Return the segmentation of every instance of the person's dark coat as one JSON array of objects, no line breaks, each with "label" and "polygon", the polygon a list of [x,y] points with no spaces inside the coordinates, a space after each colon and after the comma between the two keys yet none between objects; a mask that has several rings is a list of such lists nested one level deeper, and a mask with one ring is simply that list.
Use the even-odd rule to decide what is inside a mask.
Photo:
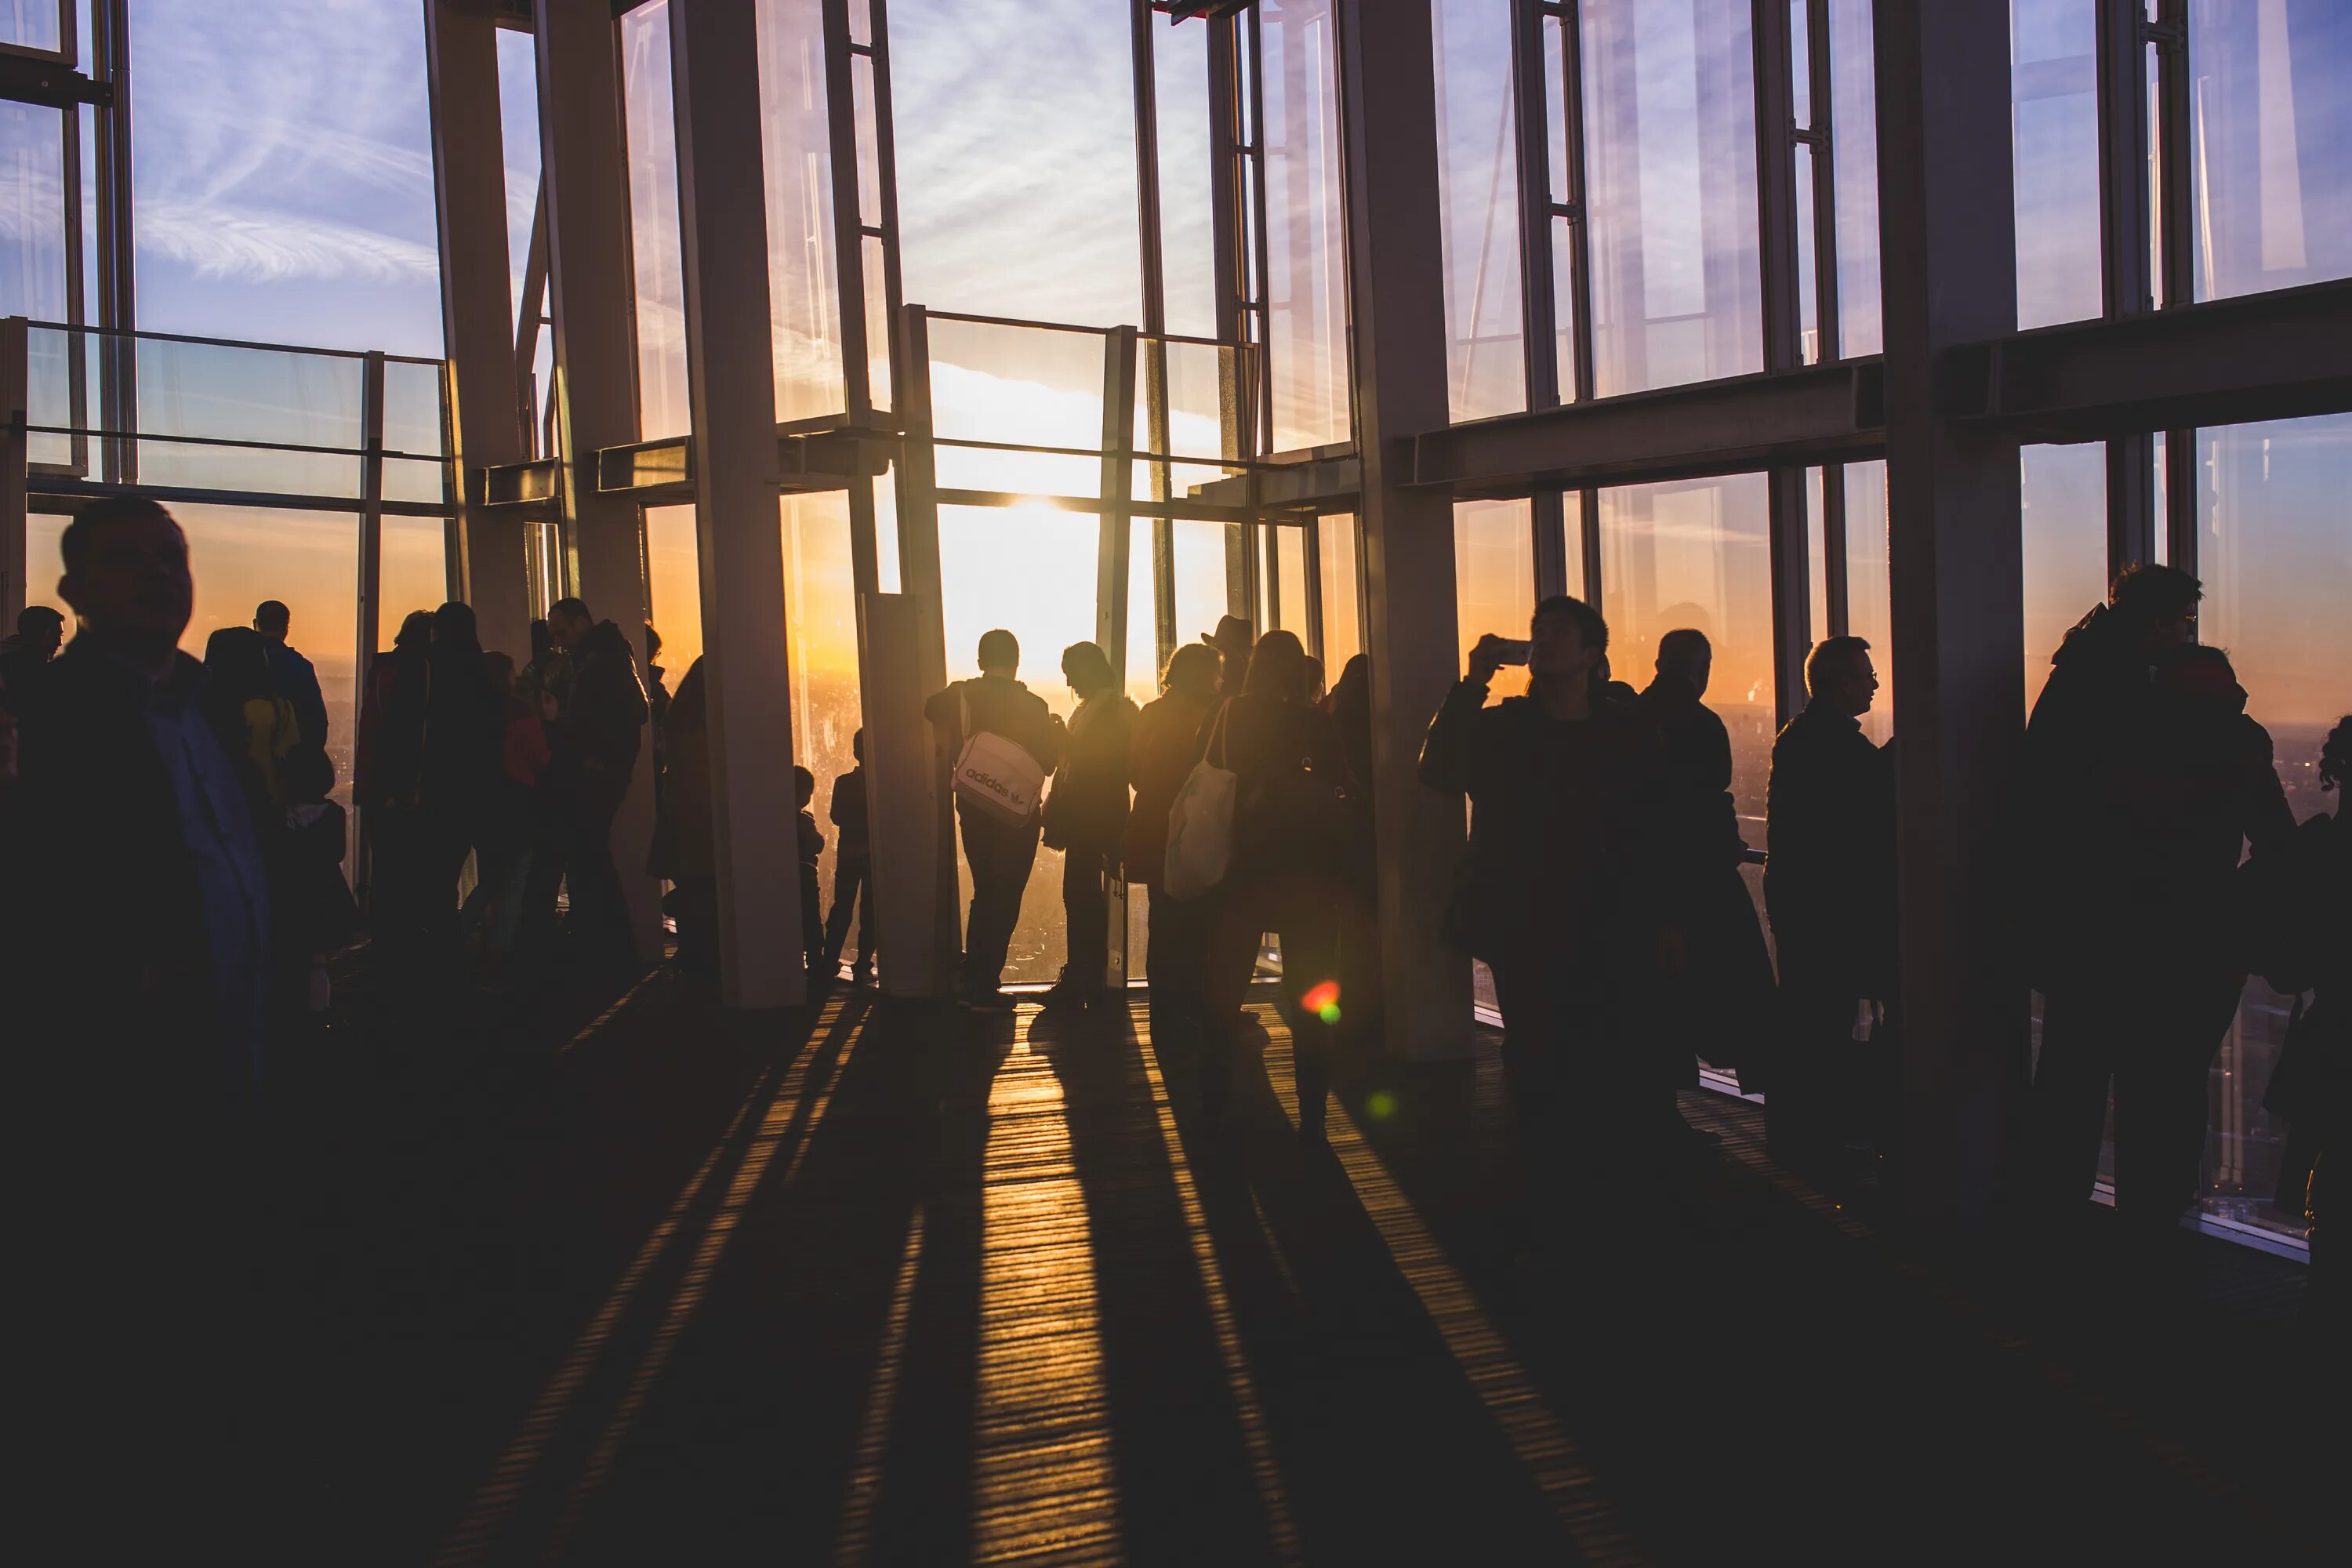
[{"label": "person's dark coat", "polygon": [[271,639],[267,651],[271,683],[276,695],[288,700],[293,707],[302,744],[314,748],[324,748],[330,727],[320,686],[312,661],[284,643]]},{"label": "person's dark coat", "polygon": [[1630,704],[1597,700],[1583,721],[1553,721],[1531,697],[1512,698],[1486,708],[1486,688],[1465,679],[1455,688],[1433,721],[1423,748],[1419,773],[1428,787],[1468,795],[1473,812],[1468,855],[1450,925],[1474,955],[1490,958],[1507,950],[1542,954],[1616,993],[1651,974],[1671,910],[1663,896],[1662,802],[1665,773],[1662,743]]},{"label": "person's dark coat", "polygon": [[830,796],[829,815],[836,832],[835,849],[837,862],[856,862],[870,858],[871,848],[867,784],[862,763],[849,772],[836,776]]},{"label": "person's dark coat", "polygon": [[371,665],[363,695],[353,779],[354,800],[364,807],[390,804],[413,805],[416,803],[424,763],[424,739],[430,689],[429,645],[420,638],[379,654]]},{"label": "person's dark coat", "polygon": [[437,638],[426,660],[428,679],[418,778],[421,799],[457,822],[471,825],[486,812],[503,766],[504,710],[478,647]]},{"label": "person's dark coat", "polygon": [[1116,855],[1127,827],[1129,806],[1129,746],[1138,710],[1125,695],[1111,690],[1083,703],[1068,726],[1066,742],[1045,808],[1045,830],[1049,842],[1069,849]]},{"label": "person's dark coat", "polygon": [[1202,724],[1213,707],[1172,689],[1141,708],[1130,729],[1129,770],[1135,794],[1121,849],[1129,879],[1157,889],[1164,879],[1170,812],[1195,764]]},{"label": "person's dark coat", "polygon": [[1664,889],[1672,923],[1685,934],[1683,971],[1669,990],[1671,1042],[1720,1066],[1740,1065],[1753,1056],[1745,1047],[1763,1037],[1774,984],[1772,967],[1742,871],[1747,851],[1731,792],[1732,760],[1727,731],[1687,679],[1662,672],[1636,701],[1637,712],[1657,731],[1663,747],[1664,792],[1660,807],[1665,864]]},{"label": "person's dark coat", "polygon": [[1207,758],[1235,774],[1232,850],[1223,889],[1227,893],[1281,877],[1322,879],[1338,887],[1345,879],[1354,837],[1353,816],[1360,807],[1360,788],[1349,771],[1345,742],[1332,716],[1316,708],[1265,693],[1244,692],[1211,711],[1196,740],[1193,761]]},{"label": "person's dark coat", "polygon": [[574,657],[569,689],[562,700],[562,723],[565,742],[563,752],[581,801],[598,811],[610,811],[625,795],[643,741],[650,709],[629,640],[614,622],[606,620],[591,628]]},{"label": "person's dark coat", "polygon": [[1768,789],[1767,858],[1764,880],[1768,913],[1785,955],[1798,949],[1808,973],[1856,997],[1887,998],[1895,980],[1896,907],[1895,788],[1891,757],[1864,735],[1856,719],[1817,701],[1790,721],[1776,739]]},{"label": "person's dark coat", "polygon": [[967,710],[971,733],[992,733],[1023,747],[1048,774],[1060,763],[1066,735],[1042,698],[1011,677],[985,674],[952,684],[926,700],[924,711],[950,761],[960,755],[968,737],[962,724]]},{"label": "person's dark coat", "polygon": [[[6,799],[0,845],[13,891],[5,903],[8,1010],[27,1041],[47,1040],[56,1048],[25,1057],[45,1058],[66,1077],[105,1081],[110,1090],[159,1105],[184,1094],[188,1116],[236,1092],[223,1027],[204,905],[172,782],[146,719],[150,682],[90,641],[79,641],[56,661],[20,721],[20,779]],[[180,653],[168,683],[186,703],[197,703],[206,674],[199,661]],[[247,778],[247,803],[257,810],[258,781]],[[250,770],[239,754],[222,750],[242,775]]]}]

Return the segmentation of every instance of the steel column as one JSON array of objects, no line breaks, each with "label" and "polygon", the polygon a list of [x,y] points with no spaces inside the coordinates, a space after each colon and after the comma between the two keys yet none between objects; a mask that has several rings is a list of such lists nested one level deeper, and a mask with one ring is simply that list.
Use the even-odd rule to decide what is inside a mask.
[{"label": "steel column", "polygon": [[778,789],[794,765],[783,559],[776,479],[776,391],[773,379],[758,43],[753,9],[725,0],[671,0],[669,15],[698,536],[723,999],[733,1007],[796,1005],[807,1000],[796,827]]},{"label": "steel column", "polygon": [[29,437],[26,431],[29,400],[28,319],[14,315],[0,319],[0,624],[12,631],[28,599],[27,526]]},{"label": "steel column", "polygon": [[[947,685],[939,527],[939,495],[934,458],[927,318],[922,305],[911,303],[901,310],[898,340],[900,354],[899,417],[906,437],[896,468],[901,593],[906,606],[889,622],[901,637],[912,637],[912,687],[926,697]],[[948,778],[951,758],[936,754],[928,773],[929,816],[924,819],[876,820],[877,882],[889,888],[929,886],[929,948],[916,971],[928,994],[945,994],[951,983],[960,945],[957,870]],[[890,973],[889,944],[906,946],[899,933],[910,923],[903,917],[887,926],[882,965]],[[893,979],[892,993],[905,994]]]},{"label": "steel column", "polygon": [[[2145,0],[2098,0],[2096,73],[2099,133],[2104,315],[2111,318],[2143,313],[2155,308],[2150,247],[2149,131],[2147,115]],[[2111,437],[2105,447],[2109,577],[2129,564],[2155,560],[2155,500],[2153,491],[2153,437],[2143,430]]]},{"label": "steel column", "polygon": [[[111,88],[112,104],[96,115],[94,125],[96,234],[98,248],[98,326],[128,333],[137,326],[134,251],[131,48],[129,36],[129,0],[91,0],[93,75]],[[100,428],[121,433],[137,430],[136,343],[127,336],[100,337]],[[101,475],[110,483],[136,484],[138,475],[138,447],[135,439],[101,438]],[[79,224],[78,209],[68,221]]]},{"label": "steel column", "polygon": [[1349,265],[1351,286],[1358,442],[1365,471],[1360,511],[1368,583],[1379,897],[1387,1052],[1406,1058],[1444,1059],[1471,1052],[1469,960],[1444,939],[1440,925],[1464,847],[1461,803],[1421,787],[1416,763],[1426,725],[1460,675],[1452,506],[1445,493],[1412,488],[1409,447],[1397,437],[1442,426],[1449,415],[1430,0],[1347,0],[1339,12]]},{"label": "steel column", "polygon": [[[562,512],[570,552],[577,563],[576,590],[596,614],[617,624],[635,652],[647,616],[641,514],[633,500],[599,493],[594,453],[603,447],[629,445],[638,438],[632,322],[633,266],[625,189],[626,168],[615,29],[607,0],[536,0],[536,54],[543,170],[549,214],[551,314],[553,325],[555,383],[551,402],[563,471]],[[637,765],[613,831],[613,853],[626,891],[638,955],[650,962],[662,955],[657,883],[643,872],[653,826],[651,747],[639,748]]]},{"label": "steel column", "polygon": [[2028,1062],[2026,987],[2017,935],[2020,898],[2011,794],[2021,754],[2024,687],[2019,459],[2015,437],[1958,424],[1939,405],[1937,357],[1947,346],[2014,331],[2016,309],[2008,21],[2002,6],[1928,0],[1881,0],[1875,14],[1894,668],[1902,721],[1895,741],[1899,799],[1904,1205],[1914,1218],[1935,1228],[1973,1226],[1990,1210],[2004,1139],[2021,1102]]},{"label": "steel column", "polygon": [[[455,0],[426,0],[425,19],[442,300],[454,407],[451,447],[458,479],[455,540],[462,596],[475,610],[484,646],[529,658],[529,621],[546,607],[530,604],[521,521],[485,506],[485,469],[528,458],[518,365],[524,363],[511,298],[503,160],[493,153],[503,144],[495,21],[487,12]],[[534,225],[533,257],[543,278],[546,247],[543,227]]]}]

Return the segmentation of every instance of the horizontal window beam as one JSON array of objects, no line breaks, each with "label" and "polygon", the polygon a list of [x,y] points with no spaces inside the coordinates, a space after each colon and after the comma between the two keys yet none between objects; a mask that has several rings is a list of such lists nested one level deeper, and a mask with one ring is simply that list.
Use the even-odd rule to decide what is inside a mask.
[{"label": "horizontal window beam", "polygon": [[1872,456],[1883,448],[1883,378],[1880,362],[1873,356],[1788,372],[1708,382],[1454,425],[1413,439],[1414,483],[1445,487],[1461,496],[1522,493],[1539,487],[1637,482],[1752,469],[1798,458],[1809,462]]},{"label": "horizontal window beam", "polygon": [[2021,439],[2057,442],[2091,440],[2126,433],[2311,416],[2352,409],[2352,280],[2342,280],[2029,331],[1948,351],[1938,379],[1938,395],[1951,417],[2014,428]]}]

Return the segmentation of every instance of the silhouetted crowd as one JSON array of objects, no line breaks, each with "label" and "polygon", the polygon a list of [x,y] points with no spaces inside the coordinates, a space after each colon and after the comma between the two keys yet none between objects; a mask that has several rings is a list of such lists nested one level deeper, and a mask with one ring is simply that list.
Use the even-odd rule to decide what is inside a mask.
[{"label": "silhouetted crowd", "polygon": [[[69,647],[56,612],[29,608],[0,652],[0,779],[15,1016],[106,1050],[50,1052],[34,1068],[68,1108],[136,1103],[135,1126],[166,1149],[265,1117],[280,1057],[331,1008],[339,963],[364,934],[373,969],[419,995],[463,977],[496,990],[554,966],[622,975],[653,956],[665,910],[687,974],[717,969],[720,883],[703,660],[669,693],[651,626],[643,645],[572,597],[533,624],[527,661],[484,648],[467,605],[413,613],[362,674],[350,826],[333,794],[327,707],[282,603],[210,636],[201,662],[179,649],[194,596],[184,536],[161,505],[123,498],[88,506],[65,531],[63,593],[80,626]],[[1666,632],[1646,688],[1612,680],[1601,615],[1564,595],[1537,605],[1525,641],[1483,635],[1420,746],[1420,784],[1470,804],[1469,847],[1442,916],[1446,939],[1492,973],[1521,1197],[1704,1145],[1676,1106],[1705,1060],[1763,1096],[1775,1157],[1833,1184],[1901,1179],[1898,819],[1893,752],[1862,731],[1880,684],[1867,641],[1833,636],[1805,661],[1806,704],[1773,743],[1761,883],[1770,945],[1748,891],[1727,727],[1706,703],[1714,650],[1697,629]],[[2345,850],[2334,816],[2296,824],[2226,654],[2194,640],[2200,585],[2180,571],[2128,570],[2058,648],[2028,729],[2016,849],[2030,977],[2044,1002],[2016,1197],[2035,1213],[2076,1212],[2092,1191],[2112,1092],[2116,1204],[2135,1226],[2169,1228],[2198,1195],[2209,1071],[2250,973],[2302,997],[2268,1103],[2293,1128],[2281,1205],[2312,1213],[2342,1121]],[[1060,850],[1067,958],[1046,1008],[1117,1007],[1112,919],[1141,889],[1154,1037],[1193,1053],[1202,1126],[1222,1122],[1252,982],[1276,972],[1295,1038],[1300,1136],[1320,1142],[1335,1054],[1379,1040],[1383,1017],[1371,661],[1351,658],[1332,687],[1296,636],[1232,617],[1167,661],[1157,698],[1138,710],[1096,643],[1062,650],[1067,721],[1020,681],[1020,645],[1003,629],[980,639],[977,674],[924,703],[971,884],[954,996],[971,1012],[1006,1011],[1005,959],[1040,844]],[[889,963],[874,917],[872,807],[860,731],[856,769],[832,781],[835,900],[821,908],[814,776],[793,770],[803,960],[814,982],[870,981]],[[668,884],[662,911],[633,906],[614,857],[614,825],[649,744],[656,820],[644,885]],[[2337,727],[2322,764],[2326,788],[2344,778],[2347,732]],[[1505,664],[1527,667],[1526,695],[1489,700]]]}]

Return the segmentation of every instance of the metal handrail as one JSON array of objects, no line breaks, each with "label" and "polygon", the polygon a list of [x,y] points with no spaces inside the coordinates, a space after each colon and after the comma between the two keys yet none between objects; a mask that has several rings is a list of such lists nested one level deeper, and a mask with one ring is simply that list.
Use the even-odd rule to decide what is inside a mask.
[{"label": "metal handrail", "polygon": [[120,431],[101,428],[27,424],[23,427],[27,434],[53,434],[124,440],[361,458],[375,455],[388,458],[446,464],[450,460],[446,453],[424,454],[394,449],[349,448],[306,444],[168,434],[152,431]]},{"label": "metal handrail", "polygon": [[[930,310],[925,309],[926,320],[959,321],[1016,328],[1108,336],[1121,328]],[[1152,332],[1136,331],[1137,341],[1190,344],[1241,350],[1244,346],[1225,340],[1165,332]]]},{"label": "metal handrail", "polygon": [[[30,330],[196,344],[262,352],[364,360],[372,351],[357,351],[231,339],[80,323],[68,323],[35,320],[27,321]],[[446,364],[444,359],[386,353],[382,356],[386,362],[439,367]]]}]

